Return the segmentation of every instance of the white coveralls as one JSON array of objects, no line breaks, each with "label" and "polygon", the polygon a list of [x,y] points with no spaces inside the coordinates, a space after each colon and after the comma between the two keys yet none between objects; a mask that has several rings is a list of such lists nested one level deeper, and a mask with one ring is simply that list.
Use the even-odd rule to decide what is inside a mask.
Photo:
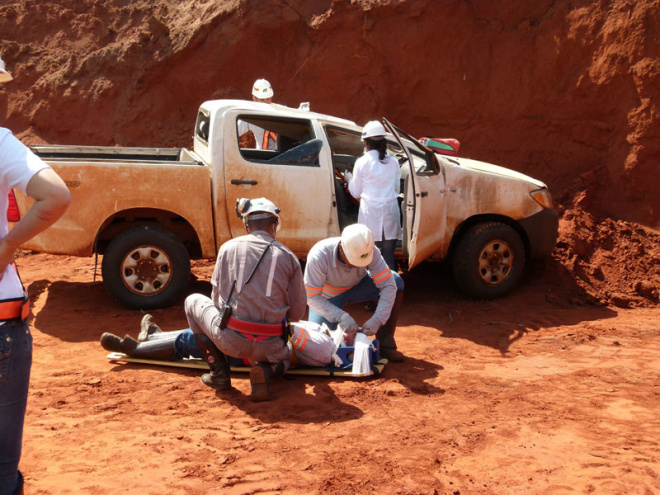
[{"label": "white coveralls", "polygon": [[371,149],[356,161],[353,171],[353,176],[348,186],[352,196],[360,199],[358,223],[366,225],[373,232],[375,241],[392,240],[399,240],[401,228],[398,201],[400,189],[401,172],[398,160],[387,154],[383,162],[379,161],[379,152]]}]

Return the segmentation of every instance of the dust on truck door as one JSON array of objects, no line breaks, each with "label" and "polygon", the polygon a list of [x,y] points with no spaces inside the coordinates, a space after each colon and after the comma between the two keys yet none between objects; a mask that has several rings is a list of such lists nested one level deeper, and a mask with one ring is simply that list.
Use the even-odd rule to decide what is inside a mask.
[{"label": "dust on truck door", "polygon": [[327,165],[322,161],[327,159],[321,151],[323,146],[328,146],[317,137],[310,120],[269,116],[246,112],[231,118],[231,124],[225,126],[224,143],[226,199],[231,235],[235,237],[246,234],[240,219],[234,214],[236,199],[265,197],[275,203],[281,210],[281,227],[276,239],[289,247],[295,254],[306,254],[316,241],[327,237],[332,205],[331,182]]},{"label": "dust on truck door", "polygon": [[396,139],[399,145],[405,154],[405,162],[402,167],[408,167],[405,183],[403,211],[403,236],[404,252],[407,248],[409,270],[430,257],[442,247],[446,228],[446,183],[443,169],[432,152],[427,149],[406,133],[397,128],[387,120],[383,119],[386,126]]}]

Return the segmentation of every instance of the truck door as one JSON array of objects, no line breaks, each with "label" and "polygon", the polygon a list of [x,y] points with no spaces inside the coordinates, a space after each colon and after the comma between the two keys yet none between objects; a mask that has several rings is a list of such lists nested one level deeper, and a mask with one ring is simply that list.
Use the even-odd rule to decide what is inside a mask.
[{"label": "truck door", "polygon": [[305,119],[277,117],[246,112],[235,116],[235,125],[225,125],[224,153],[226,198],[230,229],[232,237],[244,235],[245,230],[241,221],[234,213],[236,199],[241,197],[252,198],[264,197],[274,202],[281,210],[281,228],[276,238],[299,256],[304,256],[318,240],[328,237],[332,204],[332,193],[327,154],[321,152],[326,143],[317,137],[311,122]]},{"label": "truck door", "polygon": [[404,154],[401,158],[407,162],[401,167],[408,167],[407,174],[402,169],[402,174],[405,178],[403,213],[403,247],[408,256],[409,269],[419,264],[441,249],[444,241],[446,226],[446,184],[444,170],[432,152],[425,148],[416,140],[384,119],[384,123],[388,129],[395,137]]}]

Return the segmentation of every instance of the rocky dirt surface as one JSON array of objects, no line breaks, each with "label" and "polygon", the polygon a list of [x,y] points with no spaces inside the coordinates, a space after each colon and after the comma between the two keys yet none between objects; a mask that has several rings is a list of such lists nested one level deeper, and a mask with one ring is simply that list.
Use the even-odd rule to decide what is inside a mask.
[{"label": "rocky dirt surface", "polygon": [[[660,336],[658,307],[629,309],[582,303],[590,298],[579,286],[560,277],[564,266],[556,260],[537,267],[514,295],[497,301],[473,302],[459,296],[443,266],[427,265],[408,274],[404,310],[397,333],[398,344],[407,356],[405,363],[389,363],[380,377],[369,379],[340,379],[298,376],[273,383],[274,402],[251,403],[247,375],[235,375],[233,392],[217,393],[200,384],[201,371],[110,363],[97,340],[104,330],[136,335],[142,315],[114,303],[99,280],[93,281],[94,260],[36,254],[18,259],[32,299],[35,352],[22,464],[29,494],[294,494],[481,494],[660,494]],[[155,311],[156,320],[166,331],[185,327],[181,306]],[[191,291],[209,292],[212,264],[196,263]],[[358,322],[369,315],[357,307]]]},{"label": "rocky dirt surface", "polygon": [[[312,109],[363,123],[383,115],[413,134],[460,138],[462,155],[507,166],[547,182],[561,212],[559,243],[551,260],[533,265],[519,290],[508,298],[487,302],[467,301],[457,294],[444,266],[425,265],[408,274],[405,310],[396,336],[407,362],[388,365],[382,377],[363,381],[302,377],[274,384],[275,402],[261,405],[249,402],[247,377],[235,378],[236,392],[217,396],[199,383],[199,371],[111,364],[97,342],[101,332],[136,333],[142,315],[113,303],[94,272],[94,260],[24,253],[18,261],[33,301],[35,356],[22,464],[30,494],[278,494],[622,494],[660,494],[660,351],[658,321],[660,289],[660,196],[656,191],[660,178],[660,0],[507,0],[439,2],[435,0],[218,0],[186,1],[11,0],[0,3],[0,52],[16,80],[0,87],[0,125],[10,128],[27,143],[188,147],[198,104],[212,98],[248,98],[251,82],[264,76],[274,84],[277,102],[292,106],[309,100]],[[156,320],[169,331],[186,325],[181,306],[156,311]],[[197,262],[191,291],[208,292],[212,261]]]}]

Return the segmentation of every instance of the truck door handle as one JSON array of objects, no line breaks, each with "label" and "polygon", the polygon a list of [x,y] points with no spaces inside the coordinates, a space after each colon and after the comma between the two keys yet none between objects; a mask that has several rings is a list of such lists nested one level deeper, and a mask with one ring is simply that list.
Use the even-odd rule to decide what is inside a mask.
[{"label": "truck door handle", "polygon": [[236,185],[256,185],[259,183],[255,180],[240,180],[234,179],[230,181],[231,184]]}]

